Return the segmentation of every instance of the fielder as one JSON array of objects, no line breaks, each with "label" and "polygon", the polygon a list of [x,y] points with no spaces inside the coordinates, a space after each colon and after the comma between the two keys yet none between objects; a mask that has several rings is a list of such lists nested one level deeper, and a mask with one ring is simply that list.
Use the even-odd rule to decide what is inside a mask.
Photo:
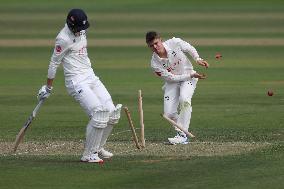
[{"label": "fielder", "polygon": [[[195,48],[188,43],[178,38],[173,38],[163,42],[159,34],[155,31],[151,31],[146,33],[146,43],[153,53],[151,61],[151,67],[157,76],[161,77],[165,82],[163,87],[164,93],[164,114],[179,125],[183,127],[184,130],[188,131],[192,112],[191,100],[195,90],[198,79],[205,79],[205,75],[198,73],[194,70],[192,65],[185,53],[189,53],[196,63],[207,68],[209,67],[209,64],[199,56]],[[172,138],[168,138],[169,143],[174,144],[188,144],[188,139],[185,133],[176,128],[177,133],[175,137]]]},{"label": "fielder", "polygon": [[48,76],[46,85],[42,86],[38,94],[38,99],[48,98],[53,88],[52,86],[56,73],[57,68],[61,64],[63,65],[65,80],[65,85],[69,94],[77,101],[89,116],[90,120],[86,128],[86,140],[83,155],[81,159],[82,162],[98,163],[102,163],[104,158],[110,158],[114,155],[103,148],[111,132],[114,125],[117,124],[120,118],[121,104],[115,106],[109,93],[103,84],[93,71],[87,51],[87,46],[86,31],[89,26],[87,16],[83,10],[79,9],[72,9],[68,14],[65,25],[56,38],[55,46],[48,70]]}]

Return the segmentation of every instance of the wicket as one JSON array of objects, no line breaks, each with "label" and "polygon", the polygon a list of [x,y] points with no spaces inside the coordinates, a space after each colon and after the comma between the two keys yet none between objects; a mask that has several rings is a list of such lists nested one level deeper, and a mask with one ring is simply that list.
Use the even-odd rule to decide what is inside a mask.
[{"label": "wicket", "polygon": [[192,138],[196,137],[191,133],[183,129],[182,127],[172,120],[165,115],[163,114],[160,115],[166,120],[174,127],[176,127],[182,131],[187,135]]},{"label": "wicket", "polygon": [[131,129],[133,136],[134,141],[137,148],[140,149],[141,147],[139,144],[137,136],[135,130],[131,117],[130,113],[127,107],[124,107],[125,112],[128,119],[129,125]]},{"label": "wicket", "polygon": [[143,147],[144,149],[145,145],[144,130],[144,117],[143,113],[142,92],[141,90],[138,90],[138,107],[140,122],[140,129],[141,127],[140,133],[141,147]]}]

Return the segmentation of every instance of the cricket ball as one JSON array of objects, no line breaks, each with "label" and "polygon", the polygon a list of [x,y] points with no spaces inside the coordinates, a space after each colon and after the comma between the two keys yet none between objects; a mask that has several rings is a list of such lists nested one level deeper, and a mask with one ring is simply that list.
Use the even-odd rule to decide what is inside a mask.
[{"label": "cricket ball", "polygon": [[268,96],[273,96],[274,92],[273,94],[273,91],[269,90],[267,93]]}]

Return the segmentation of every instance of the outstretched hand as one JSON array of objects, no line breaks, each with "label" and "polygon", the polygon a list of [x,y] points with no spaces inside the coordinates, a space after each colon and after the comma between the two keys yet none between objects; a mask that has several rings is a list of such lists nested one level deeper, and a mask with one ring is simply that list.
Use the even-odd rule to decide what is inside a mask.
[{"label": "outstretched hand", "polygon": [[203,60],[198,60],[197,62],[198,64],[207,68],[209,67],[209,63],[207,61]]},{"label": "outstretched hand", "polygon": [[204,74],[200,74],[196,72],[196,73],[191,74],[192,79],[193,78],[204,79],[206,78],[206,75]]}]

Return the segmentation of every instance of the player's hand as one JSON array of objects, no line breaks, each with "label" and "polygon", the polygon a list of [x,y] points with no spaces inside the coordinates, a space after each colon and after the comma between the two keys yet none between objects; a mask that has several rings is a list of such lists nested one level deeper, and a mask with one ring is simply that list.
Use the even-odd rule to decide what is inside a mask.
[{"label": "player's hand", "polygon": [[196,72],[196,73],[191,74],[191,78],[205,79],[206,77],[206,75],[204,74],[200,74]]},{"label": "player's hand", "polygon": [[42,100],[48,98],[50,95],[53,88],[54,87],[48,87],[47,85],[43,85],[40,89],[37,96],[38,100]]},{"label": "player's hand", "polygon": [[209,67],[209,63],[206,61],[202,59],[198,59],[200,60],[197,60],[197,64],[198,64],[207,68]]}]

